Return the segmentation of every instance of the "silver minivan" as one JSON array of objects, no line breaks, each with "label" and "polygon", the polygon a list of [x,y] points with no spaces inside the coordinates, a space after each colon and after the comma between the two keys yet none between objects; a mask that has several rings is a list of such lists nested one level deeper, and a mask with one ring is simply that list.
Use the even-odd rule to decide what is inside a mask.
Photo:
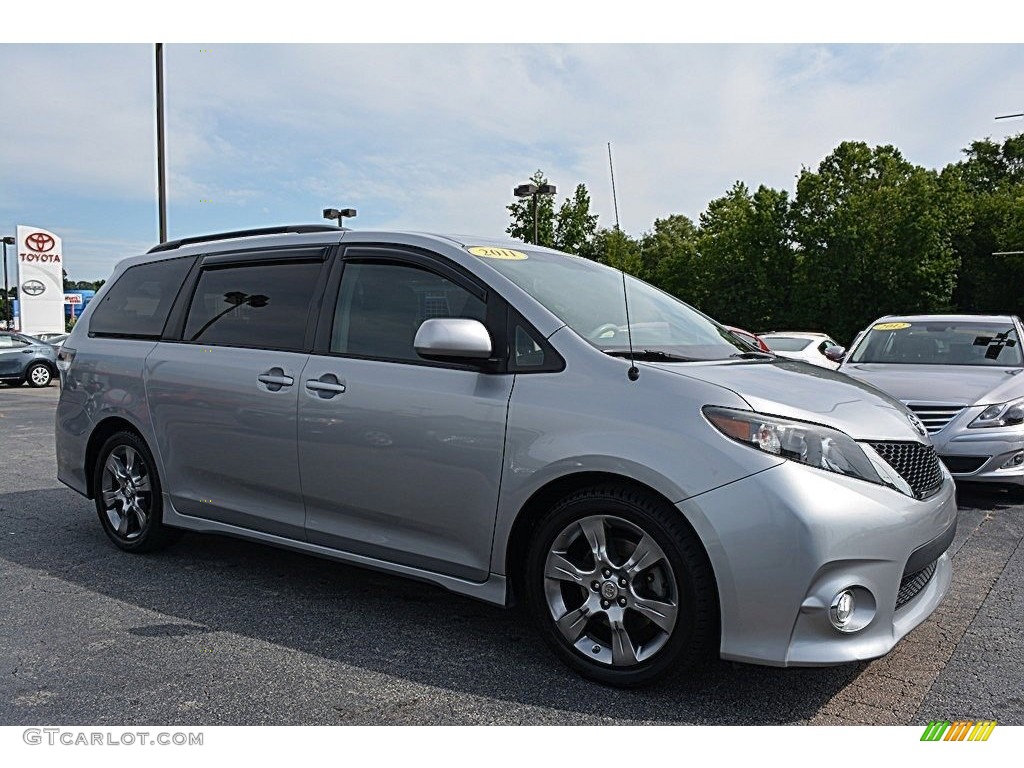
[{"label": "silver minivan", "polygon": [[59,480],[93,500],[107,536],[124,551],[147,552],[172,542],[181,530],[228,534],[419,579],[496,604],[523,601],[553,652],[583,675],[613,685],[639,685],[715,657],[781,666],[838,664],[880,656],[936,609],[951,584],[949,548],[958,519],[952,478],[937,458],[921,423],[899,402],[840,373],[759,352],[695,309],[617,270],[563,253],[505,240],[301,226],[228,233],[165,243],[119,264],[60,351],[61,393],[56,422]]}]

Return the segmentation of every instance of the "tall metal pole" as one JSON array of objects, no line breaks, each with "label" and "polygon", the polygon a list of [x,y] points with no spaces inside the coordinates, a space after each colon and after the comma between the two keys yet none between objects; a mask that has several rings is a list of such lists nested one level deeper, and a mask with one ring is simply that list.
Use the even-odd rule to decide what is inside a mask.
[{"label": "tall metal pole", "polygon": [[8,275],[7,250],[7,237],[3,237],[3,266],[4,288],[4,313],[3,317],[5,330],[9,329],[11,316],[10,307],[10,301]]},{"label": "tall metal pole", "polygon": [[159,240],[162,244],[167,241],[166,177],[166,165],[164,135],[164,108],[163,85],[163,44],[157,43],[155,47],[156,65],[156,109],[157,131],[158,194],[159,212]]},{"label": "tall metal pole", "polygon": [[533,245],[539,245],[538,232],[538,192],[533,192],[533,208],[534,230],[534,236]]}]

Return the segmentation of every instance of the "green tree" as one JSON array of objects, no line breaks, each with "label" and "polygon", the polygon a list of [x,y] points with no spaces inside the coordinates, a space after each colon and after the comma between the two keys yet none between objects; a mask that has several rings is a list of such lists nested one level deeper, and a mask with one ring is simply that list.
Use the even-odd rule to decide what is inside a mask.
[{"label": "green tree", "polygon": [[706,297],[706,288],[700,256],[697,246],[697,227],[688,217],[676,214],[662,219],[656,219],[652,231],[645,233],[641,240],[641,258],[642,266],[641,278],[695,306],[700,306]]},{"label": "green tree", "polygon": [[796,259],[789,231],[789,201],[787,192],[761,186],[752,195],[744,183],[737,182],[726,195],[711,202],[700,218],[700,228],[697,244],[703,269],[705,299],[701,302],[703,310],[724,322],[755,330],[786,326],[791,314],[791,297],[793,276]]},{"label": "green tree", "polygon": [[585,184],[578,184],[572,197],[564,200],[555,218],[554,227],[554,238],[555,248],[569,253],[578,254],[584,249],[594,235],[597,226],[598,214],[590,214],[590,196]]},{"label": "green tree", "polygon": [[637,277],[644,278],[644,265],[641,252],[641,243],[618,228],[601,228],[596,231],[594,235],[581,250],[579,254],[584,257],[623,271]]},{"label": "green tree", "polygon": [[864,142],[843,142],[813,171],[805,169],[799,176],[792,214],[794,239],[799,249],[793,320],[806,327],[824,330],[841,339],[849,339],[869,321],[885,313],[941,312],[950,309],[959,262],[952,243],[960,221],[958,212],[943,211],[944,192],[937,173],[908,163],[894,146],[869,147]]}]

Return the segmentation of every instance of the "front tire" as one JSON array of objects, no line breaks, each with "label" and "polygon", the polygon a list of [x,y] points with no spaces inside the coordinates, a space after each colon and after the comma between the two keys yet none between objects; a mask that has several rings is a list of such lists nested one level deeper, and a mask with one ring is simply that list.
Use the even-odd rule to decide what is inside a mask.
[{"label": "front tire", "polygon": [[530,612],[546,642],[563,661],[585,677],[616,687],[642,686],[713,659],[717,650],[718,628],[717,592],[710,564],[696,536],[677,508],[651,493],[625,485],[607,485],[578,491],[561,500],[539,524],[530,543],[525,569],[525,598]]},{"label": "front tire", "polygon": [[166,547],[180,537],[180,531],[164,526],[162,519],[162,488],[152,455],[144,441],[133,432],[123,431],[112,435],[102,446],[94,469],[93,484],[97,512],[104,531],[114,544],[122,550],[135,553],[151,552]]},{"label": "front tire", "polygon": [[40,388],[48,386],[51,383],[53,376],[51,369],[47,365],[40,363],[35,363],[26,371],[26,380],[29,386],[35,388]]}]

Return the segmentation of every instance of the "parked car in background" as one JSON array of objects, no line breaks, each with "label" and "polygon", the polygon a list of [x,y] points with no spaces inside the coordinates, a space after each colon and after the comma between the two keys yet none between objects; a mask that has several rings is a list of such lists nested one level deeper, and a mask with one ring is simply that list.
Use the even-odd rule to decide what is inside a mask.
[{"label": "parked car in background", "polygon": [[760,351],[767,353],[771,353],[772,351],[759,336],[746,330],[731,326],[725,326],[730,332],[736,335]]},{"label": "parked car in background", "polygon": [[818,366],[835,370],[840,365],[825,354],[828,349],[840,346],[834,340],[825,334],[804,332],[773,332],[759,334],[761,338],[773,353],[783,357],[804,361]]},{"label": "parked car in background", "polygon": [[957,480],[1003,483],[1024,487],[1024,357],[1021,346],[1021,320],[1011,315],[915,315],[882,317],[869,326],[841,364],[841,372],[875,386],[903,402],[920,418],[941,458]]},{"label": "parked car in background", "polygon": [[63,332],[45,332],[34,335],[33,337],[51,344],[56,345],[58,341],[62,341],[67,338],[68,333]]},{"label": "parked car in background", "polygon": [[[948,591],[957,514],[953,481],[903,405],[854,379],[754,351],[704,314],[641,281],[597,262],[514,241],[303,225],[170,241],[122,262],[90,304],[60,352],[61,394],[56,415],[57,478],[94,501],[99,523],[116,547],[138,554],[171,544],[181,529],[231,535],[424,580],[495,604],[521,600],[553,653],[585,676],[622,687],[643,684],[715,657],[783,666],[857,662],[884,654],[935,610]],[[395,594],[382,596],[388,611],[401,608]]]},{"label": "parked car in background", "polygon": [[57,373],[57,351],[54,346],[38,339],[17,332],[0,331],[0,382],[8,386],[19,386],[25,382],[31,387],[46,387]]}]

